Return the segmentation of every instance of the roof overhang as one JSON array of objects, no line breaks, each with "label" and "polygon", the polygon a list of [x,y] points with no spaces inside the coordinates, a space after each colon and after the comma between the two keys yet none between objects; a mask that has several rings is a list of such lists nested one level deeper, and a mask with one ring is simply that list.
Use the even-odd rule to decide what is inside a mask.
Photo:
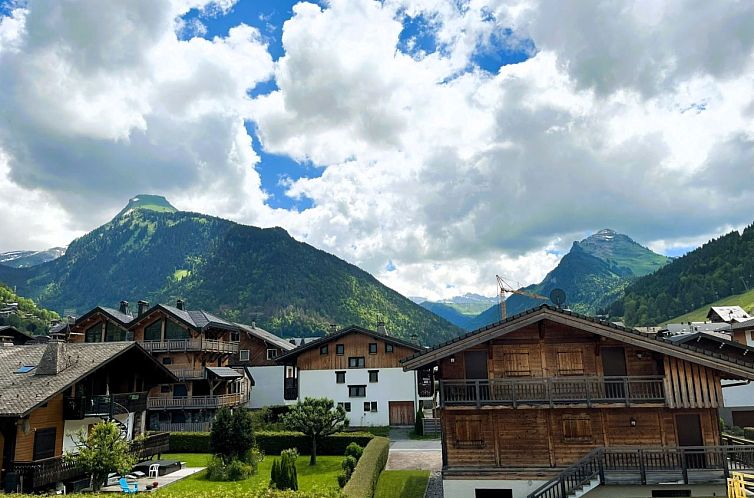
[{"label": "roof overhang", "polygon": [[686,344],[676,345],[662,339],[648,337],[617,325],[543,305],[538,309],[515,316],[510,319],[477,331],[425,353],[408,358],[402,361],[404,370],[413,370],[435,363],[444,358],[543,320],[547,320],[605,337],[698,364],[739,377],[754,380],[754,364],[748,364],[731,359],[727,360],[713,356],[712,352]]}]

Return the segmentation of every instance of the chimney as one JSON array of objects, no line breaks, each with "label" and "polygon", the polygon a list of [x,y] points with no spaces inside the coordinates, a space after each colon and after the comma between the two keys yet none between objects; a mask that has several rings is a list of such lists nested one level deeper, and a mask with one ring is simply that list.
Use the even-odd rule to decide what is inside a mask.
[{"label": "chimney", "polygon": [[138,310],[138,315],[139,317],[143,315],[147,310],[149,306],[149,302],[143,300],[139,300],[137,304]]},{"label": "chimney", "polygon": [[382,320],[381,320],[377,322],[377,325],[376,332],[384,335],[388,335],[385,324],[386,323]]},{"label": "chimney", "polygon": [[296,340],[294,339],[289,339],[289,343],[294,345],[295,347],[296,343]]},{"label": "chimney", "polygon": [[35,375],[57,375],[67,367],[66,343],[58,340],[50,340],[46,347],[36,371]]},{"label": "chimney", "polygon": [[329,333],[331,334],[335,334],[337,331],[337,324],[333,323],[332,322],[329,326]]},{"label": "chimney", "polygon": [[183,300],[182,299],[178,299],[176,302],[176,308],[180,310],[184,310],[185,308],[185,304]]},{"label": "chimney", "polygon": [[251,328],[254,329],[256,328],[255,323],[255,321],[252,321],[251,324]]},{"label": "chimney", "polygon": [[124,314],[128,314],[129,306],[129,302],[124,300],[120,302],[119,311]]}]

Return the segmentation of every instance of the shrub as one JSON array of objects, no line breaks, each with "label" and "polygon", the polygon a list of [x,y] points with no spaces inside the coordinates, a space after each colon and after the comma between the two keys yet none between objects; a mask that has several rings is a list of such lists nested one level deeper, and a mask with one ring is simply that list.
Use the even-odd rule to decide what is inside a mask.
[{"label": "shrub", "polygon": [[[302,433],[287,431],[257,431],[255,435],[257,448],[266,455],[276,455],[288,448],[297,448],[300,454],[307,455],[310,450],[311,439]],[[364,447],[376,436],[369,433],[361,432],[345,432],[335,434],[318,440],[318,454],[325,455],[343,455],[348,445],[353,442]],[[210,438],[208,432],[196,433],[176,433],[170,433],[170,451],[176,453],[210,453]]]},{"label": "shrub", "polygon": [[351,442],[346,448],[344,455],[353,457],[357,462],[361,457],[363,453],[364,448],[355,442]]},{"label": "shrub", "polygon": [[743,428],[744,438],[750,440],[754,440],[754,427],[745,427]]},{"label": "shrub", "polygon": [[227,469],[225,463],[221,457],[217,456],[213,456],[208,463],[206,470],[206,476],[208,480],[213,481],[224,481],[228,480],[227,475]]},{"label": "shrub", "polygon": [[169,442],[171,452],[180,453],[210,453],[210,432],[176,432],[170,434],[170,438]]},{"label": "shrub", "polygon": [[271,471],[270,487],[282,490],[290,489],[295,491],[298,490],[297,475],[297,471],[295,463],[299,453],[294,449],[288,449],[281,452],[280,460],[274,459]]},{"label": "shrub", "polygon": [[372,498],[380,474],[384,468],[387,462],[389,450],[389,439],[381,437],[374,437],[367,445],[350,479],[343,490],[346,498]]},{"label": "shrub", "polygon": [[237,408],[232,411],[226,407],[222,407],[215,416],[210,434],[210,449],[212,453],[222,455],[226,462],[230,462],[235,459],[243,458],[255,444],[254,429],[251,415],[249,411],[243,408]]},{"label": "shrub", "polygon": [[264,458],[265,454],[257,448],[253,447],[244,455],[243,460],[246,464],[250,466],[251,470],[251,475],[256,475],[258,471],[258,465]]},{"label": "shrub", "polygon": [[423,428],[423,422],[424,416],[423,411],[420,407],[417,411],[415,419],[415,426],[414,430],[416,434],[421,436],[424,435]]},{"label": "shrub", "polygon": [[346,473],[345,471],[340,473],[337,477],[338,483],[340,488],[344,488],[347,483],[350,479],[351,475]]},{"label": "shrub", "polygon": [[227,481],[238,481],[247,479],[252,474],[251,467],[245,463],[240,460],[234,459],[227,466]]},{"label": "shrub", "polygon": [[256,465],[251,465],[239,459],[233,459],[228,462],[225,461],[221,455],[214,455],[209,462],[206,471],[206,478],[211,481],[239,481],[247,479],[252,475],[256,474]]}]

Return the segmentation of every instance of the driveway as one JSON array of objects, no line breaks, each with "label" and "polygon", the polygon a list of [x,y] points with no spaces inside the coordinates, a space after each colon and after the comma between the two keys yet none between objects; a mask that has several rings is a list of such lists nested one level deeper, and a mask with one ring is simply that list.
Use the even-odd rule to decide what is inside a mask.
[{"label": "driveway", "polygon": [[439,439],[427,440],[413,440],[408,437],[411,429],[397,428],[393,428],[390,432],[390,445],[389,456],[386,468],[388,470],[441,470],[442,466],[442,461],[441,444]]}]

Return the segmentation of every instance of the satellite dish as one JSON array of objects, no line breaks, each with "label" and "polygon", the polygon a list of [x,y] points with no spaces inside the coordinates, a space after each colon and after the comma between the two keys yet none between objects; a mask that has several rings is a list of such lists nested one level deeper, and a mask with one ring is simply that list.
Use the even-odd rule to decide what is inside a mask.
[{"label": "satellite dish", "polygon": [[565,291],[559,288],[555,288],[550,292],[549,297],[550,299],[557,307],[561,307],[566,301],[566,295]]}]

